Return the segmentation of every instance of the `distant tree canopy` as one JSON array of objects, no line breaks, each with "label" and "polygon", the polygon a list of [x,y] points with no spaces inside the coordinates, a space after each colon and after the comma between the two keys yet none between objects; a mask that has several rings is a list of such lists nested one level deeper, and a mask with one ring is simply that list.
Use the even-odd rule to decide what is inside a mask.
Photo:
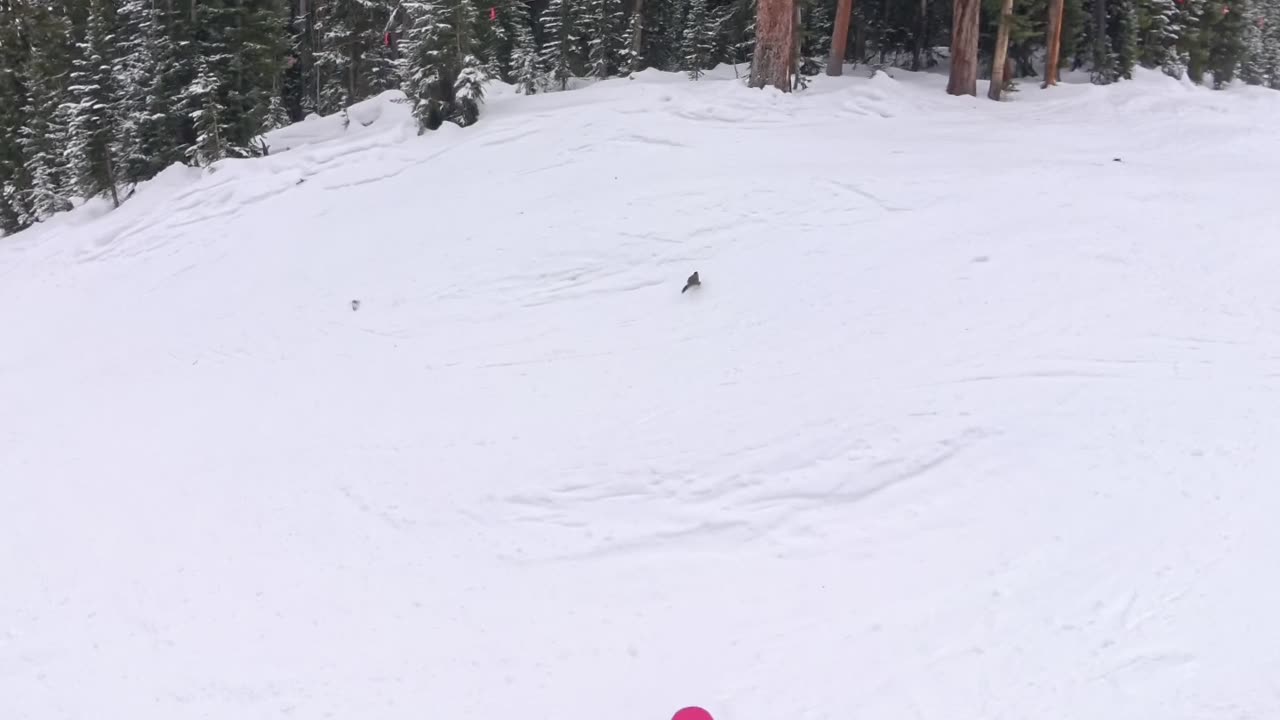
[{"label": "distant tree canopy", "polygon": [[[978,68],[989,75],[1003,0],[853,0],[847,28],[836,30],[837,0],[205,0],[0,0],[0,228],[10,233],[70,207],[73,198],[106,197],[121,203],[128,188],[176,162],[200,165],[267,152],[262,133],[312,113],[329,114],[388,89],[404,90],[424,131],[448,122],[469,126],[480,117],[486,82],[497,77],[527,94],[568,88],[574,78],[607,78],[649,68],[685,73],[693,80],[723,61],[745,65],[762,56],[771,67],[754,69],[762,84],[796,87],[820,68],[832,46],[845,63],[927,69],[948,57],[956,6],[978,4]],[[1096,84],[1129,78],[1138,65],[1219,87],[1234,79],[1280,89],[1280,0],[1062,0],[1061,58],[1064,68],[1088,71]],[[1015,0],[1006,32],[1012,79],[1040,74],[1052,0]],[[755,47],[760,17],[767,18],[767,46]]]}]

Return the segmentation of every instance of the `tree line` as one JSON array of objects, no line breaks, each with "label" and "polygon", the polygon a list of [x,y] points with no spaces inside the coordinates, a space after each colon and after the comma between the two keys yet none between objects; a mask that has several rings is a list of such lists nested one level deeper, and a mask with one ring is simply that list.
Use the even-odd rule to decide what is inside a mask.
[{"label": "tree line", "polygon": [[1139,65],[1219,87],[1235,79],[1280,89],[1280,0],[0,0],[0,229],[11,233],[71,206],[74,198],[106,197],[118,205],[133,187],[174,163],[206,166],[223,158],[268,154],[264,133],[314,113],[326,115],[391,88],[405,92],[422,131],[450,122],[467,126],[479,119],[486,83],[497,78],[528,94],[565,89],[573,78],[607,78],[651,68],[684,72],[694,79],[724,61],[747,66],[750,85],[792,91],[821,71],[838,76],[848,63],[919,70],[950,60],[949,93],[976,94],[978,76],[990,78],[994,98],[1020,78],[1039,77],[1046,86],[1057,82],[1061,67],[1087,69],[1096,84],[1128,78]]}]

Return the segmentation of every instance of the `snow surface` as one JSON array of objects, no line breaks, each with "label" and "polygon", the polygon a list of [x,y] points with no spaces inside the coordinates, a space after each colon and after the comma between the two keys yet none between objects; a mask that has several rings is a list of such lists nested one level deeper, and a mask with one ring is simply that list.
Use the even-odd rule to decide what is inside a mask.
[{"label": "snow surface", "polygon": [[[698,84],[658,72],[530,99],[493,87],[480,125],[418,136],[395,94],[272,134],[270,158],[167,171],[111,213],[95,202],[0,244],[0,716],[7,720],[333,718],[359,720],[664,720],[685,704],[703,704],[721,720],[943,719],[1231,720],[1280,717],[1280,483],[1280,252],[1275,223],[1280,93],[1241,87],[1217,93],[1149,73],[1115,87],[1026,85],[1006,103],[946,96],[937,75],[819,77],[800,95],[745,89],[726,69]],[[678,292],[695,269],[703,287]]]}]

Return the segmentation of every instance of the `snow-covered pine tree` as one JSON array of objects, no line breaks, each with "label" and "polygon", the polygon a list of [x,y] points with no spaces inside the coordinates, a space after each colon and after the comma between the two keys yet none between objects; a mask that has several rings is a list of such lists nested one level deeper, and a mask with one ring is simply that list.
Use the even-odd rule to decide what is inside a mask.
[{"label": "snow-covered pine tree", "polygon": [[1195,83],[1203,83],[1209,68],[1210,47],[1213,41],[1213,24],[1220,13],[1215,14],[1216,0],[1186,0],[1184,6],[1186,10],[1186,18],[1184,22],[1184,30],[1180,44],[1180,50],[1186,58],[1186,76]]},{"label": "snow-covered pine tree", "polygon": [[484,87],[490,79],[491,60],[479,56],[484,48],[482,38],[489,29],[490,13],[481,11],[474,0],[450,0],[452,4],[453,26],[453,47],[457,50],[453,60],[457,69],[453,87],[454,104],[449,119],[464,128],[477,122],[484,99]]},{"label": "snow-covered pine tree", "polygon": [[1177,65],[1177,56],[1176,47],[1179,12],[1176,0],[1135,0],[1135,27],[1138,43],[1138,64],[1144,67],[1154,69],[1167,69]]},{"label": "snow-covered pine tree", "polygon": [[627,41],[623,34],[624,15],[620,0],[586,0],[583,11],[584,29],[588,42],[588,60],[592,76],[602,79],[609,77],[615,70],[622,67],[625,60],[620,54],[628,47]]},{"label": "snow-covered pine tree", "polygon": [[[514,38],[518,26],[523,25],[527,27],[527,11],[522,3],[514,3],[509,0],[488,0],[488,2],[478,1],[476,9],[482,21],[475,23],[476,37],[474,41],[473,54],[479,59],[484,58],[486,76],[491,79],[507,79],[512,77],[513,68]],[[524,23],[517,22],[517,16],[524,16]]]},{"label": "snow-covered pine tree", "polygon": [[1192,51],[1196,34],[1194,28],[1195,18],[1202,8],[1205,0],[1176,0],[1176,11],[1170,19],[1167,32],[1173,39],[1169,57],[1162,66],[1163,73],[1178,79],[1190,76],[1191,71]]},{"label": "snow-covered pine tree", "polygon": [[1088,38],[1088,55],[1091,81],[1095,84],[1110,84],[1120,77],[1115,67],[1115,58],[1108,29],[1108,0],[1088,0],[1090,20],[1085,31]]},{"label": "snow-covered pine tree", "polygon": [[610,53],[614,66],[616,74],[623,75],[629,74],[635,68],[633,35],[631,34],[634,29],[632,22],[638,15],[632,12],[630,21],[626,12],[623,0],[615,0],[619,7],[615,34],[613,40],[613,46]]},{"label": "snow-covered pine tree", "polygon": [[294,0],[289,16],[288,31],[289,54],[291,61],[287,75],[285,104],[293,109],[296,114],[303,117],[317,112],[320,105],[322,79],[317,67],[317,54],[321,51],[319,31],[317,27],[318,15],[317,4],[325,0]]},{"label": "snow-covered pine tree", "polygon": [[1135,15],[1134,0],[1088,0],[1090,20],[1084,29],[1088,50],[1088,61],[1092,83],[1108,84],[1131,76],[1133,67],[1139,55],[1138,19]]},{"label": "snow-covered pine tree", "polygon": [[1254,20],[1260,35],[1256,55],[1252,60],[1262,84],[1274,89],[1280,89],[1280,0],[1253,0],[1256,7]]},{"label": "snow-covered pine tree", "polygon": [[69,105],[62,103],[62,91],[41,62],[39,46],[33,46],[25,77],[30,100],[29,120],[19,131],[18,140],[31,182],[28,206],[33,221],[44,220],[55,213],[71,209],[65,190],[68,184],[67,164],[64,154],[67,146],[70,123]]},{"label": "snow-covered pine tree", "polygon": [[227,89],[226,106],[229,113],[226,124],[228,132],[228,150],[241,157],[259,155],[262,150],[262,134],[268,127],[271,96],[277,94],[278,80],[286,56],[287,39],[281,19],[284,15],[280,0],[226,0],[230,12],[226,16],[232,26],[225,31],[233,61],[230,65],[231,75],[220,78]]},{"label": "snow-covered pine tree", "polygon": [[1262,13],[1262,4],[1258,2],[1250,3],[1250,14],[1245,18],[1244,33],[1244,55],[1240,64],[1239,78],[1250,85],[1265,85],[1267,81],[1267,73],[1263,65],[1265,36],[1264,32],[1265,20]]},{"label": "snow-covered pine tree", "polygon": [[1110,31],[1114,53],[1113,65],[1116,78],[1130,79],[1140,54],[1139,39],[1139,27],[1137,13],[1137,0],[1112,0],[1109,4],[1110,15],[1109,19]]},{"label": "snow-covered pine tree", "polygon": [[1240,62],[1244,58],[1246,36],[1245,23],[1250,11],[1246,0],[1187,0],[1189,15],[1186,32],[1179,46],[1187,55],[1187,75],[1196,83],[1211,82],[1215,88],[1220,88],[1234,78]]},{"label": "snow-covered pine tree", "polygon": [[690,79],[697,80],[714,64],[719,29],[715,16],[709,12],[707,0],[690,0],[688,14],[684,24],[683,53],[683,67]]},{"label": "snow-covered pine tree", "polygon": [[408,16],[410,25],[401,41],[402,55],[401,61],[402,89],[413,102],[413,114],[422,129],[435,130],[446,120],[452,100],[453,77],[449,73],[449,59],[448,36],[451,32],[447,16],[440,4],[429,0],[407,0],[403,5]]},{"label": "snow-covered pine tree", "polygon": [[532,24],[528,6],[524,0],[488,0],[479,3],[478,7],[482,20],[477,26],[478,57],[485,62],[489,77],[515,82],[517,64],[516,53],[521,29],[530,30]]},{"label": "snow-covered pine tree", "polygon": [[513,66],[512,76],[517,92],[528,95],[532,95],[542,89],[544,74],[540,61],[538,48],[531,32],[528,27],[517,27],[516,32],[516,38],[512,61]]},{"label": "snow-covered pine tree", "polygon": [[582,65],[579,48],[582,40],[581,15],[578,6],[579,0],[550,0],[542,15],[543,34],[545,38],[541,52],[541,61],[548,74],[549,80],[558,85],[562,91],[567,89],[568,80],[575,75],[575,70]]},{"label": "snow-covered pine tree", "polygon": [[[489,59],[485,52],[484,38],[490,28],[490,10],[481,11],[479,4],[483,0],[449,0],[449,10],[452,19],[453,33],[453,42],[456,52],[455,60],[460,76],[463,70],[489,67]],[[481,74],[487,78],[487,71]]]},{"label": "snow-covered pine tree", "polygon": [[[801,3],[804,19],[801,45],[803,62],[800,73],[804,75],[813,75],[821,71],[821,65],[816,62],[815,58],[825,59],[829,54],[834,20],[832,16],[832,6],[823,0],[805,0]],[[904,35],[909,35],[911,31],[903,27],[902,31]]]},{"label": "snow-covered pine tree", "polygon": [[31,4],[22,7],[20,22],[26,41],[21,66],[16,68],[25,95],[24,122],[14,136],[25,166],[24,178],[29,182],[23,203],[29,221],[42,220],[59,211],[70,209],[66,191],[68,180],[65,152],[67,147],[70,116],[64,101],[66,97],[65,85],[70,67],[70,47],[71,27],[65,12],[43,4]]},{"label": "snow-covered pine tree", "polygon": [[118,183],[118,151],[117,134],[121,124],[121,102],[118,83],[114,75],[114,51],[116,47],[113,4],[110,0],[92,0],[89,5],[84,40],[78,44],[76,56],[72,66],[69,90],[71,120],[68,155],[79,192],[87,198],[108,195],[115,206],[119,206]]},{"label": "snow-covered pine tree", "polygon": [[653,15],[646,25],[648,29],[646,36],[647,42],[645,53],[649,60],[649,66],[672,72],[681,70],[685,64],[683,55],[685,32],[685,19],[688,8],[688,0],[652,0],[648,6],[652,8]]},{"label": "snow-covered pine tree", "polygon": [[115,75],[120,86],[120,120],[118,144],[120,156],[119,178],[122,183],[135,184],[151,177],[168,165],[181,160],[175,123],[170,119],[174,112],[165,80],[174,70],[166,65],[174,59],[162,16],[151,0],[125,0],[120,9],[119,55],[115,65]]},{"label": "snow-covered pine tree", "polygon": [[414,104],[413,112],[421,130],[435,130],[447,120],[466,125],[475,121],[483,98],[483,86],[487,79],[484,59],[476,56],[475,51],[481,49],[478,41],[480,16],[472,0],[440,0],[436,2],[414,0],[403,3],[408,15],[409,28],[402,41],[403,54],[400,64],[404,90]]},{"label": "snow-covered pine tree", "polygon": [[242,133],[237,126],[241,120],[247,99],[240,93],[239,82],[243,81],[243,68],[251,64],[252,58],[241,58],[243,8],[233,4],[234,0],[191,0],[193,17],[189,33],[178,44],[189,44],[191,55],[184,59],[185,73],[189,78],[176,101],[187,121],[190,140],[184,150],[189,162],[206,167],[224,158],[249,156],[253,152],[242,141]]},{"label": "snow-covered pine tree", "polygon": [[188,104],[189,90],[199,71],[199,58],[205,46],[201,39],[200,14],[199,6],[190,4],[195,0],[176,0],[172,6],[167,2],[156,2],[150,8],[159,40],[150,50],[156,57],[157,72],[154,91],[149,100],[150,111],[163,137],[156,144],[163,149],[159,157],[153,158],[153,166],[159,169],[175,163],[186,162],[189,149],[195,138],[192,115],[199,107]]},{"label": "snow-covered pine tree", "polygon": [[276,129],[284,127],[290,124],[291,120],[290,116],[286,107],[284,98],[280,95],[275,95],[270,100],[268,110],[268,116],[267,125],[268,129]]},{"label": "snow-covered pine tree", "polygon": [[644,14],[642,9],[638,12],[631,12],[623,37],[626,43],[617,55],[621,73],[626,74],[637,72],[644,68],[643,41],[644,28],[643,23]]},{"label": "snow-covered pine tree", "polygon": [[19,32],[20,20],[18,13],[21,7],[11,3],[0,2],[0,235],[16,232],[28,226],[32,221],[30,202],[32,183],[19,139],[21,130],[27,123],[24,110],[27,104],[27,97],[20,72],[26,58]]},{"label": "snow-covered pine tree", "polygon": [[188,157],[196,165],[207,167],[232,154],[228,145],[225,119],[227,111],[221,100],[222,94],[218,79],[210,65],[202,58],[196,78],[186,93],[185,105],[198,108],[192,112],[195,133],[195,140],[187,150]]},{"label": "snow-covered pine tree", "polygon": [[359,99],[356,91],[359,58],[363,50],[362,43],[368,40],[356,28],[360,7],[359,0],[327,0],[315,4],[314,15],[315,47],[313,52],[316,93],[316,112],[321,115],[327,115],[340,111]]},{"label": "snow-covered pine tree", "polygon": [[1209,49],[1209,71],[1213,74],[1214,88],[1222,88],[1233,80],[1246,52],[1246,29],[1250,12],[1248,0],[1232,0],[1228,2],[1222,2],[1213,14],[1218,16],[1211,33],[1212,38]]},{"label": "snow-covered pine tree", "polygon": [[734,64],[746,62],[748,74],[754,51],[757,9],[755,0],[734,0],[722,10],[721,26],[726,32],[727,59]]},{"label": "snow-covered pine tree", "polygon": [[1202,83],[1211,78],[1214,87],[1222,87],[1233,78],[1245,50],[1245,18],[1249,13],[1247,0],[1186,0],[1184,7],[1186,13],[1185,30],[1179,42],[1179,52],[1185,55],[1187,66],[1187,75],[1193,82]]},{"label": "snow-covered pine tree", "polygon": [[362,74],[367,84],[366,93],[371,97],[390,89],[398,88],[400,80],[394,50],[386,44],[385,35],[380,29],[376,34],[380,39],[364,57]]},{"label": "snow-covered pine tree", "polygon": [[293,0],[287,23],[288,57],[283,83],[285,104],[294,119],[299,119],[314,111],[316,90],[316,76],[314,72],[315,37],[313,3],[301,0]]},{"label": "snow-covered pine tree", "polygon": [[488,80],[488,72],[484,64],[474,55],[466,55],[463,60],[462,66],[454,85],[455,103],[449,119],[462,127],[470,126],[478,120],[484,97],[484,86]]},{"label": "snow-covered pine tree", "polygon": [[497,8],[492,6],[489,11],[490,15],[490,22],[478,24],[479,37],[477,42],[482,49],[481,53],[485,59],[485,73],[487,77],[501,79],[510,77],[512,42],[508,35],[509,29],[506,24],[497,22],[496,18]]},{"label": "snow-covered pine tree", "polygon": [[319,113],[328,114],[346,107],[386,88],[390,60],[380,50],[379,42],[389,18],[391,9],[385,0],[327,0],[317,5],[315,12],[315,28],[319,46],[315,54],[315,71],[319,77]]}]

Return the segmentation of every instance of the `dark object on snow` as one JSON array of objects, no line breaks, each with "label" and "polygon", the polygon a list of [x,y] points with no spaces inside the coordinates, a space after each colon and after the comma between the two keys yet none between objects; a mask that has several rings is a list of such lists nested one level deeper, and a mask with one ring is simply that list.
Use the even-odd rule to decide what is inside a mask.
[{"label": "dark object on snow", "polygon": [[1113,162],[1122,162],[1122,159],[1119,157],[1114,157],[1113,160]]},{"label": "dark object on snow", "polygon": [[353,311],[357,311],[359,309],[360,303],[359,299],[355,299],[351,301],[351,306]]},{"label": "dark object on snow", "polygon": [[699,286],[701,284],[698,273],[696,270],[688,279],[686,285],[682,289],[682,294],[692,287]]}]

